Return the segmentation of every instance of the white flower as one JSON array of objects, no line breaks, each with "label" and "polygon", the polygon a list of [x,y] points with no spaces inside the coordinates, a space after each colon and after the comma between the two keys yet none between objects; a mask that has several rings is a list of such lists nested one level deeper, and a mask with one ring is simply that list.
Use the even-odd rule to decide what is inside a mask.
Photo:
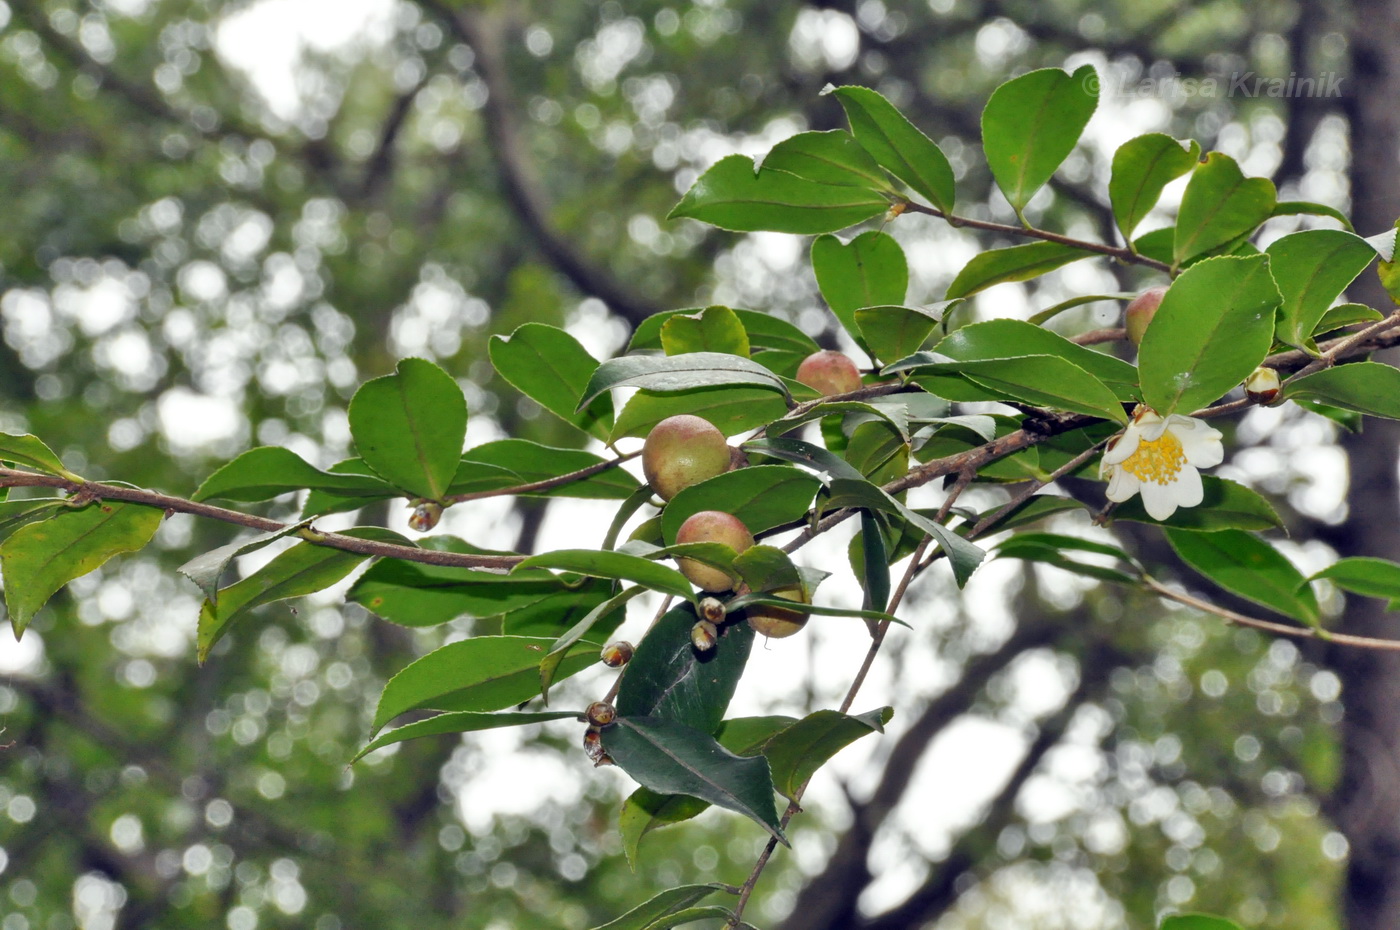
[{"label": "white flower", "polygon": [[1173,414],[1164,419],[1149,407],[1139,405],[1127,429],[1103,455],[1100,475],[1110,482],[1106,496],[1113,502],[1123,502],[1140,492],[1145,510],[1156,520],[1165,520],[1180,506],[1198,506],[1203,498],[1203,488],[1198,469],[1213,467],[1223,461],[1222,433],[1196,418]]}]

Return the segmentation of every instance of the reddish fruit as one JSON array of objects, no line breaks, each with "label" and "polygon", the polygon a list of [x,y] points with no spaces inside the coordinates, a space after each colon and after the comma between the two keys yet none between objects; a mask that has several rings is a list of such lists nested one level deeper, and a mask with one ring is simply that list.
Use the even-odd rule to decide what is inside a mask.
[{"label": "reddish fruit", "polygon": [[799,365],[796,374],[796,380],[816,390],[823,395],[845,394],[859,389],[863,386],[856,364],[847,356],[837,351],[821,350],[808,356]]},{"label": "reddish fruit", "polygon": [[[775,606],[755,605],[746,608],[747,621],[755,631],[769,638],[781,638],[793,635],[803,628],[810,616],[807,612]],[[788,599],[803,604],[810,603],[810,598],[800,586],[769,592],[770,596]]]},{"label": "reddish fruit", "polygon": [[1124,320],[1128,336],[1134,345],[1140,345],[1146,330],[1161,303],[1167,289],[1163,286],[1155,286],[1144,291],[1131,301],[1126,308]]},{"label": "reddish fruit", "polygon": [[647,482],[662,499],[668,501],[684,489],[728,470],[731,460],[730,449],[723,434],[707,420],[697,416],[683,414],[666,418],[653,427],[645,441],[642,455],[643,469]]},{"label": "reddish fruit", "polygon": [[[722,543],[731,547],[737,555],[754,545],[754,538],[742,521],[730,514],[719,511],[700,511],[687,518],[678,529],[676,536],[677,544],[708,542]],[[677,558],[677,565],[682,574],[702,590],[716,592],[732,590],[734,580],[722,570],[690,558]]]}]

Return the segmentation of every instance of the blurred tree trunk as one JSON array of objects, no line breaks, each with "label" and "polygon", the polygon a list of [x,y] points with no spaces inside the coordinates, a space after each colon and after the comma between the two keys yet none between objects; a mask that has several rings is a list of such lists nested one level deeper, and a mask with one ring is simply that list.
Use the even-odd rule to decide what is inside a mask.
[{"label": "blurred tree trunk", "polygon": [[[1400,925],[1400,653],[1333,649],[1333,666],[1344,682],[1345,719],[1341,728],[1345,767],[1330,812],[1352,847],[1344,892],[1345,924],[1352,930],[1393,930]],[[1371,236],[1392,225],[1400,214],[1400,4],[1400,0],[1354,0],[1349,38],[1353,65],[1345,90],[1345,111],[1350,122],[1352,215],[1358,231]],[[1350,461],[1349,519],[1339,538],[1341,555],[1369,555],[1400,559],[1400,481],[1397,477],[1397,457],[1400,453],[1400,423],[1367,418],[1364,434],[1347,436],[1342,440]],[[1394,639],[1400,636],[1400,619],[1376,599],[1350,598],[1342,627],[1348,632]],[[1370,271],[1357,286],[1356,298],[1383,310],[1392,304]]]}]

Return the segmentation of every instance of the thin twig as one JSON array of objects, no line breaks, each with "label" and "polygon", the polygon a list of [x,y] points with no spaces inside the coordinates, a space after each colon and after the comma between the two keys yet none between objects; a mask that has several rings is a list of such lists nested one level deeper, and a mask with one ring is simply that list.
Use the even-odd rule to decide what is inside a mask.
[{"label": "thin twig", "polygon": [[1292,379],[1301,378],[1332,365],[1349,350],[1375,336],[1400,325],[1400,309],[1387,317],[1333,342],[1315,359],[1293,374]]},{"label": "thin twig", "polygon": [[501,496],[508,496],[532,493],[555,489],[609,470],[640,455],[642,451],[638,450],[633,452],[620,455],[559,476],[504,488],[465,493],[451,496],[446,499],[449,503],[459,503]]}]

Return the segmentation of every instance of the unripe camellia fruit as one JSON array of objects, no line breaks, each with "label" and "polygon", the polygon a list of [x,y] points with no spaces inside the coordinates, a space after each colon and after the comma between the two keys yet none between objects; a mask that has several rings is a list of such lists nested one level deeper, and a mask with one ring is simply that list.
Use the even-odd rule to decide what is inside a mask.
[{"label": "unripe camellia fruit", "polygon": [[1143,337],[1148,326],[1160,305],[1167,288],[1162,286],[1155,286],[1144,291],[1130,302],[1125,311],[1124,321],[1128,336],[1134,345],[1140,346]]},{"label": "unripe camellia fruit", "polygon": [[723,434],[710,422],[698,416],[683,414],[666,418],[655,425],[645,440],[642,457],[644,474],[649,485],[662,499],[668,501],[684,489],[727,471],[730,465],[730,449]]},{"label": "unripe camellia fruit", "polygon": [[[699,511],[686,519],[676,533],[676,544],[712,542],[728,545],[738,554],[754,545],[754,538],[743,522],[733,515],[719,511]],[[684,576],[703,591],[718,592],[731,590],[735,584],[729,575],[719,569],[694,559],[681,557],[677,559],[678,568]]]},{"label": "unripe camellia fruit", "polygon": [[[802,629],[808,620],[810,615],[804,611],[764,605],[752,605],[745,609],[748,623],[758,633],[770,638],[781,638],[793,635]],[[799,586],[768,592],[770,596],[788,599],[803,604],[810,603],[810,598]]]},{"label": "unripe camellia fruit", "polygon": [[856,364],[847,356],[837,351],[823,350],[809,355],[799,364],[795,379],[824,395],[845,394],[859,389],[863,386]]}]

